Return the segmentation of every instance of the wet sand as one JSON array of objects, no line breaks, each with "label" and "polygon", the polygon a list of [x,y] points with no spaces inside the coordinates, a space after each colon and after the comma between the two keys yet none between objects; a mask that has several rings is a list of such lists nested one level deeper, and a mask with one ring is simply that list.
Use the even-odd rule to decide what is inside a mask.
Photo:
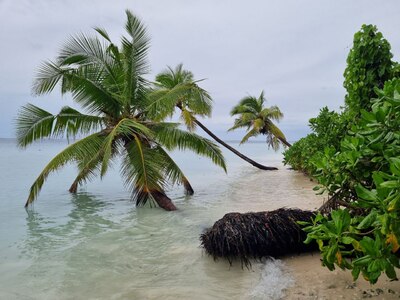
[{"label": "wet sand", "polygon": [[[295,281],[294,286],[290,288],[286,291],[286,299],[366,299],[370,298],[375,299],[400,299],[400,281],[391,281],[384,275],[381,276],[376,284],[372,285],[361,277],[354,283],[350,271],[345,271],[338,269],[331,272],[325,267],[321,267],[320,256],[318,252],[313,254],[305,254],[298,256],[288,257],[283,260],[291,273]],[[400,272],[397,272],[398,276],[400,276]]]}]

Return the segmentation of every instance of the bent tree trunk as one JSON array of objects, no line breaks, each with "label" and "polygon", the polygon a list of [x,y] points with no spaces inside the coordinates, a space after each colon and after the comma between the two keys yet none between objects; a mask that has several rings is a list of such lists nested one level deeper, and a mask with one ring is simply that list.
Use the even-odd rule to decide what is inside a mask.
[{"label": "bent tree trunk", "polygon": [[152,196],[159,206],[161,208],[168,211],[174,211],[178,209],[176,207],[169,197],[162,192],[158,191],[152,191],[151,194]]},{"label": "bent tree trunk", "polygon": [[206,127],[200,122],[196,119],[194,119],[194,122],[201,128],[216,141],[229,150],[241,158],[255,167],[256,167],[263,170],[277,170],[277,168],[275,167],[270,167],[262,165],[254,161],[241,153],[223,141],[219,138]]},{"label": "bent tree trunk", "polygon": [[285,139],[278,137],[278,138],[282,143],[288,147],[289,147],[293,146]]},{"label": "bent tree trunk", "polygon": [[183,179],[183,183],[186,195],[193,195],[194,193],[194,191],[190,183],[185,176]]}]

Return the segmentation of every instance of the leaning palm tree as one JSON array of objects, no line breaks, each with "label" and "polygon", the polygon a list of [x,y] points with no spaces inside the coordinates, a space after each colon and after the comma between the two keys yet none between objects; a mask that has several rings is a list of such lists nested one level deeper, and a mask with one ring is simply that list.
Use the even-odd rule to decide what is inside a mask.
[{"label": "leaning palm tree", "polygon": [[273,123],[273,119],[278,122],[283,118],[283,114],[277,106],[263,107],[265,100],[264,94],[263,90],[258,98],[250,96],[244,98],[231,110],[231,116],[238,115],[238,117],[234,122],[234,126],[228,130],[231,131],[243,127],[247,128],[247,132],[240,143],[245,143],[250,137],[254,137],[260,134],[266,135],[267,145],[277,151],[281,142],[283,144],[288,147],[292,146],[286,139],[282,131]]},{"label": "leaning palm tree", "polygon": [[137,205],[150,204],[157,204],[165,210],[176,210],[175,206],[165,192],[169,184],[182,184],[190,195],[194,191],[182,171],[166,151],[177,149],[188,149],[209,158],[216,164],[226,169],[225,162],[220,149],[211,141],[192,133],[180,129],[177,123],[158,122],[150,117],[147,111],[148,105],[149,82],[143,77],[148,71],[147,55],[149,47],[149,39],[145,28],[141,21],[130,12],[126,10],[127,20],[125,27],[128,36],[123,36],[120,48],[114,44],[105,30],[96,27],[97,36],[80,35],[70,38],[62,48],[54,61],[47,61],[39,68],[33,87],[33,94],[40,95],[52,92],[56,87],[60,87],[62,93],[71,93],[74,102],[87,112],[81,113],[72,107],[64,107],[56,116],[30,103],[21,109],[17,118],[17,139],[20,147],[25,147],[35,141],[50,137],[71,136],[84,137],[69,146],[53,158],[39,175],[31,187],[26,207],[35,200],[49,174],[57,170],[68,163],[76,163],[79,171],[70,188],[70,192],[75,193],[79,185],[98,175],[104,177],[111,163],[121,158],[121,174],[127,187],[132,191],[132,196]]},{"label": "leaning palm tree", "polygon": [[198,126],[216,141],[235,154],[252,165],[260,169],[267,170],[275,170],[278,168],[261,165],[241,153],[222,140],[199,121],[196,116],[207,117],[211,115],[212,105],[212,101],[210,95],[203,89],[198,86],[198,82],[193,79],[193,73],[187,70],[183,69],[183,65],[179,64],[173,70],[170,66],[165,70],[157,75],[154,90],[150,96],[149,112],[156,117],[163,119],[174,114],[176,108],[180,108],[180,116],[187,128],[192,132]]}]

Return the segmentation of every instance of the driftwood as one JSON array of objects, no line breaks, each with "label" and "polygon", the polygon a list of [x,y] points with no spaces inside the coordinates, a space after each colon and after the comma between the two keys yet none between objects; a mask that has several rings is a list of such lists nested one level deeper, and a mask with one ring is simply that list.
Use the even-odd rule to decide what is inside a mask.
[{"label": "driftwood", "polygon": [[317,249],[316,243],[312,243],[308,245],[303,243],[306,238],[306,234],[297,223],[297,221],[310,221],[316,214],[311,211],[305,211],[297,209],[288,209],[282,208],[274,211],[242,213],[228,213],[200,236],[201,243],[207,253],[215,259],[220,258],[226,258],[230,263],[237,258],[247,267],[251,266],[250,259],[260,259],[266,257],[279,257],[286,254],[293,253],[300,253]]}]

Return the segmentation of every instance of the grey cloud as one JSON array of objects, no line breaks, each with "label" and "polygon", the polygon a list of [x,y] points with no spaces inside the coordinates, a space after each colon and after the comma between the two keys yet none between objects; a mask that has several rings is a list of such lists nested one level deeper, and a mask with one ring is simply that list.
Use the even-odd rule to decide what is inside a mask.
[{"label": "grey cloud", "polygon": [[332,109],[338,109],[343,102],[344,90],[342,86],[346,57],[352,43],[353,35],[363,23],[375,23],[392,45],[395,59],[399,59],[400,41],[398,37],[399,20],[397,14],[400,4],[397,0],[377,1],[351,1],[347,0],[329,1],[312,0],[258,1],[207,0],[199,1],[98,1],[2,0],[0,4],[0,39],[2,43],[0,50],[0,100],[3,107],[0,112],[0,136],[13,137],[12,121],[21,105],[30,101],[52,111],[72,101],[67,97],[61,100],[57,93],[44,98],[31,98],[30,87],[34,72],[41,61],[53,58],[60,45],[71,35],[81,32],[91,32],[91,27],[98,26],[106,28],[115,40],[123,34],[124,11],[127,7],[140,16],[147,25],[152,39],[150,58],[152,69],[151,78],[168,65],[173,66],[181,62],[195,73],[196,78],[209,78],[201,84],[212,94],[215,101],[213,119],[204,121],[221,133],[222,137],[231,138],[225,131],[233,121],[229,114],[230,109],[239,99],[248,94],[257,95],[264,89],[270,105],[278,104],[286,116],[279,125],[292,140],[308,132],[307,122],[309,118],[316,115],[321,107],[327,105]]}]

